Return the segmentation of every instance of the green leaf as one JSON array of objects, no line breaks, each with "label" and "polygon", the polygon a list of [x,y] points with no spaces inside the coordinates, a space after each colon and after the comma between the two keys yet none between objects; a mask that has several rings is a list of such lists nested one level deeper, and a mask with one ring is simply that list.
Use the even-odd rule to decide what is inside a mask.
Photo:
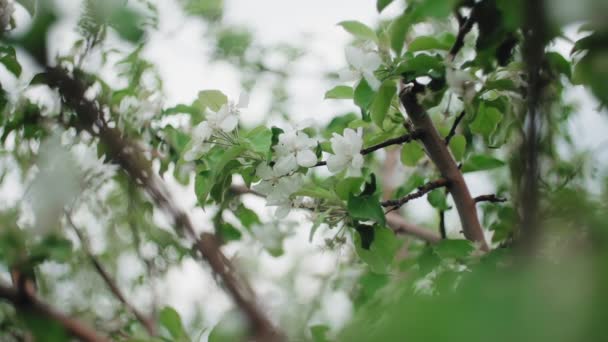
[{"label": "green leaf", "polygon": [[31,248],[30,257],[34,263],[38,263],[49,260],[61,263],[69,262],[71,260],[73,251],[72,241],[55,233],[52,234],[47,236],[41,241]]},{"label": "green leaf", "polygon": [[396,53],[400,55],[402,50],[407,32],[412,25],[428,17],[436,18],[440,18],[448,16],[454,8],[455,0],[445,0],[441,1],[435,0],[422,0],[414,3],[408,3],[408,7],[402,15],[392,22],[390,29],[391,46]]},{"label": "green leaf", "polygon": [[344,21],[337,24],[342,26],[346,31],[359,38],[367,40],[371,40],[376,41],[377,37],[373,29],[362,23],[358,21]]},{"label": "green leaf", "polygon": [[108,19],[109,25],[116,30],[117,33],[124,39],[133,43],[139,41],[144,36],[144,31],[141,27],[143,21],[141,16],[137,11],[125,6],[117,6]]},{"label": "green leaf", "polygon": [[419,160],[425,155],[424,151],[422,147],[418,142],[413,141],[408,143],[407,143],[402,146],[401,155],[401,160],[404,165],[409,166],[416,166]]},{"label": "green leaf", "polygon": [[240,203],[236,210],[234,210],[235,216],[239,219],[241,223],[245,228],[250,229],[253,225],[260,224],[261,221],[255,211],[248,208],[241,203]]},{"label": "green leaf", "polygon": [[446,195],[443,189],[435,189],[428,194],[427,197],[428,202],[435,208],[439,209],[444,211],[449,209],[449,207],[447,203],[447,200]]},{"label": "green leaf", "polygon": [[197,197],[199,205],[203,206],[204,205],[211,190],[213,186],[213,179],[211,171],[206,170],[198,173],[195,178],[195,186],[194,184],[195,193]]},{"label": "green leaf", "polygon": [[406,12],[393,21],[389,27],[389,31],[391,43],[391,47],[399,57],[401,54],[407,32],[412,23],[411,17]]},{"label": "green leaf", "polygon": [[177,341],[187,341],[189,340],[186,333],[179,314],[172,308],[167,306],[162,309],[159,314],[159,319],[160,325],[166,329],[173,338]]},{"label": "green leaf", "polygon": [[434,251],[442,258],[463,259],[469,256],[474,249],[472,245],[469,241],[465,240],[457,239],[452,240],[448,239],[444,239],[438,244],[434,246]]},{"label": "green leaf", "polygon": [[472,172],[492,169],[504,166],[505,162],[488,155],[473,155],[465,162],[462,168],[462,172]]},{"label": "green leaf", "polygon": [[198,97],[198,101],[203,111],[207,108],[215,112],[219,111],[220,108],[228,102],[227,96],[218,90],[204,90],[199,92]]},{"label": "green leaf", "polygon": [[377,0],[376,6],[377,10],[379,13],[381,12],[389,5],[394,1],[392,0]]},{"label": "green leaf", "polygon": [[556,52],[546,52],[546,56],[549,62],[553,69],[560,73],[564,74],[568,79],[572,79],[572,68],[570,62],[567,60],[560,54]]},{"label": "green leaf", "polygon": [[485,139],[489,139],[491,135],[496,129],[503,116],[501,112],[497,109],[493,107],[487,107],[482,103],[480,106],[477,114],[473,122],[469,126],[472,132],[474,133],[483,135]]},{"label": "green leaf", "polygon": [[395,72],[398,74],[405,74],[410,77],[407,79],[415,78],[421,76],[428,76],[434,74],[440,75],[444,73],[445,68],[442,60],[437,56],[432,56],[425,53],[421,53],[412,58],[408,58],[402,63],[398,66]]},{"label": "green leaf", "polygon": [[312,337],[312,341],[315,342],[330,342],[326,335],[329,333],[330,329],[328,326],[324,325],[313,325],[315,326],[310,326],[310,332]]},{"label": "green leaf", "polygon": [[22,68],[16,57],[16,52],[14,48],[9,46],[0,47],[0,53],[2,53],[2,57],[0,57],[0,61],[6,68],[10,72],[17,77],[21,76]]},{"label": "green leaf", "polygon": [[208,337],[208,342],[225,342],[244,341],[248,341],[247,334],[248,331],[246,318],[242,315],[240,311],[232,309],[225,314],[212,330]]},{"label": "green leaf", "polygon": [[225,241],[237,241],[241,239],[242,235],[242,233],[236,228],[233,225],[223,222],[217,225],[216,226],[216,231],[219,236]]},{"label": "green leaf", "polygon": [[418,37],[411,42],[408,46],[408,52],[412,52],[428,50],[443,50],[447,51],[450,50],[455,41],[455,37],[451,34],[445,34],[438,36],[422,36]]},{"label": "green leaf", "polygon": [[463,157],[466,150],[466,139],[463,135],[459,134],[452,137],[449,143],[449,146],[455,159],[455,160],[460,161]]},{"label": "green leaf", "polygon": [[390,108],[392,100],[396,93],[397,89],[395,82],[392,80],[387,80],[382,83],[379,89],[377,94],[374,99],[370,109],[372,121],[379,127],[381,128],[387,113]]},{"label": "green leaf", "polygon": [[362,79],[357,86],[354,91],[354,96],[353,96],[355,104],[363,110],[367,110],[372,102],[374,96],[374,92],[365,79]]},{"label": "green leaf", "polygon": [[245,136],[246,140],[253,151],[258,153],[265,154],[269,152],[272,144],[272,131],[268,128],[264,126],[260,126],[248,132]]},{"label": "green leaf", "polygon": [[359,234],[355,234],[355,245],[357,253],[362,260],[369,266],[372,272],[380,274],[385,274],[389,272],[397,251],[401,245],[401,243],[390,229],[379,226],[374,226],[374,239],[368,249],[364,249]]},{"label": "green leaf", "polygon": [[180,114],[184,113],[192,115],[196,115],[199,113],[199,109],[191,105],[179,104],[177,105],[163,110],[163,115],[169,115]]},{"label": "green leaf", "polygon": [[356,196],[351,193],[347,202],[347,208],[350,215],[353,219],[366,221],[367,220],[373,220],[384,225],[385,223],[385,216],[377,195],[368,195]]},{"label": "green leaf", "polygon": [[352,99],[354,95],[354,91],[352,87],[343,85],[338,85],[325,93],[325,99]]},{"label": "green leaf", "polygon": [[364,179],[359,177],[348,177],[338,181],[335,186],[335,190],[337,195],[343,200],[348,200],[351,194],[357,194],[361,192],[361,187],[364,183]]}]

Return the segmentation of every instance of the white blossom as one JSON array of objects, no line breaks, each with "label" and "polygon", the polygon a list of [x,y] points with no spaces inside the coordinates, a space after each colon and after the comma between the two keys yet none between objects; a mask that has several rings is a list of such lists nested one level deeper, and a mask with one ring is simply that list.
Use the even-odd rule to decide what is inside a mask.
[{"label": "white blossom", "polygon": [[238,126],[238,117],[242,108],[246,108],[249,100],[247,94],[241,93],[238,103],[230,101],[220,107],[217,113],[207,109],[206,121],[200,123],[192,129],[191,145],[190,149],[184,153],[183,157],[185,161],[192,161],[198,158],[212,146],[208,143],[212,138],[215,133],[221,132],[230,133]]},{"label": "white blossom", "polygon": [[231,132],[238,126],[238,116],[240,113],[240,109],[247,108],[249,100],[247,94],[241,93],[238,103],[236,103],[229,101],[225,104],[216,112],[207,110],[207,121],[211,129],[216,130],[221,130],[225,132]]},{"label": "white blossom", "polygon": [[210,145],[205,143],[211,136],[213,132],[209,125],[207,121],[203,121],[196,126],[192,131],[191,144],[191,148],[187,151],[185,153],[183,157],[185,161],[192,161],[198,158],[210,148]]},{"label": "white blossom", "polygon": [[0,0],[0,32],[6,31],[9,29],[11,17],[15,11],[14,4],[12,0]]},{"label": "white blossom", "polygon": [[475,81],[473,77],[467,72],[459,69],[457,69],[450,65],[448,65],[446,69],[446,81],[451,91],[458,96],[463,98],[466,103],[470,102],[474,98],[475,94]]},{"label": "white blossom", "polygon": [[375,51],[368,51],[352,46],[347,46],[345,52],[347,61],[350,67],[339,72],[340,79],[345,82],[355,81],[364,78],[373,90],[377,90],[380,86],[380,81],[375,77],[374,72],[379,68],[382,63],[380,56]]},{"label": "white blossom", "polygon": [[261,178],[260,182],[252,187],[252,189],[266,196],[267,206],[277,206],[281,208],[278,211],[277,216],[284,216],[288,213],[291,206],[290,196],[299,190],[302,184],[302,178],[298,175],[287,176],[279,172],[275,167],[271,167],[263,163],[256,168],[256,174]]},{"label": "white blossom", "polygon": [[362,128],[358,128],[356,132],[355,130],[346,127],[342,137],[335,132],[330,140],[332,149],[334,154],[329,156],[327,161],[327,165],[330,172],[337,173],[345,169],[347,169],[348,174],[355,177],[361,175],[361,169],[363,165],[363,157],[360,152],[363,146],[362,133]]},{"label": "white blossom", "polygon": [[294,129],[295,130],[289,130],[279,135],[277,144],[274,148],[277,158],[275,169],[281,174],[286,174],[297,169],[298,166],[305,167],[311,167],[315,165],[317,161],[317,157],[313,149],[318,144],[315,140],[311,138],[305,133]]}]

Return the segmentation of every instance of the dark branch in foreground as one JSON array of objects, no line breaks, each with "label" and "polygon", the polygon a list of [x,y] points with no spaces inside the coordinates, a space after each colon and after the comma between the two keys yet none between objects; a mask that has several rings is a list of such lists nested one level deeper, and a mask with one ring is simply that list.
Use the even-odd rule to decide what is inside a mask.
[{"label": "dark branch in foreground", "polygon": [[150,336],[156,336],[156,326],[152,319],[148,318],[133,306],[127,299],[120,289],[117,284],[98,259],[91,251],[87,237],[83,233],[74,223],[69,212],[65,211],[66,220],[76,234],[81,244],[83,250],[93,265],[97,272],[105,282],[110,291],[145,328]]},{"label": "dark branch in foreground", "polygon": [[[385,141],[380,143],[361,150],[360,152],[362,155],[366,155],[383,148],[393,145],[398,145],[411,142],[411,141],[416,140],[421,138],[421,133],[417,132],[412,132],[414,133],[409,133],[395,138],[389,139]],[[320,161],[314,166],[322,166],[327,164],[326,161]]]},{"label": "dark branch in foreground", "polygon": [[399,199],[389,200],[381,202],[381,205],[385,207],[391,207],[390,211],[397,209],[406,203],[414,199],[419,198],[432,191],[435,189],[447,186],[449,182],[445,179],[441,178],[440,179],[429,182],[419,187],[418,186],[418,191],[407,195]]},{"label": "dark branch in foreground", "polygon": [[146,159],[139,146],[124,136],[122,132],[112,127],[107,123],[100,103],[88,100],[85,96],[86,86],[62,69],[55,67],[47,69],[46,75],[52,88],[57,88],[62,98],[64,105],[73,109],[77,114],[76,123],[69,123],[77,128],[83,130],[100,139],[107,149],[107,156],[119,164],[136,184],[142,187],[150,196],[155,204],[166,212],[173,220],[176,233],[180,235],[188,235],[194,242],[194,246],[211,267],[213,271],[219,278],[237,306],[248,320],[253,339],[260,341],[285,341],[283,334],[276,329],[263,311],[258,307],[253,292],[245,280],[238,277],[229,260],[225,257],[217,244],[206,243],[199,236],[188,215],[174,204],[163,182],[152,169],[150,161]]},{"label": "dark branch in foreground", "polygon": [[0,298],[4,299],[12,303],[16,310],[23,313],[30,313],[45,319],[51,320],[56,322],[64,328],[67,333],[80,340],[88,342],[109,342],[110,340],[105,337],[99,336],[93,329],[81,322],[62,313],[57,311],[47,304],[42,302],[36,297],[30,294],[18,291],[16,288],[0,283]]},{"label": "dark branch in foreground", "polygon": [[457,164],[446,145],[444,138],[440,135],[430,117],[423,107],[419,104],[417,95],[424,90],[424,86],[414,82],[413,84],[404,85],[399,95],[402,103],[417,132],[422,132],[421,141],[425,148],[429,156],[440,172],[442,177],[448,182],[447,187],[453,199],[460,218],[464,234],[469,241],[481,243],[482,249],[486,251],[489,250],[484,235],[477,213],[476,207],[463,176]]},{"label": "dark branch in foreground", "polygon": [[448,59],[451,61],[453,60],[464,45],[464,41],[466,36],[471,30],[476,20],[476,7],[474,6],[469,17],[470,18],[464,18],[457,12],[457,17],[459,24],[459,30],[457,35],[456,40],[451,49],[448,55]]},{"label": "dark branch in foreground", "polygon": [[508,200],[506,198],[498,197],[498,196],[494,194],[491,194],[487,195],[481,195],[474,198],[475,203],[483,202],[500,203],[505,202]]},{"label": "dark branch in foreground", "polygon": [[457,127],[466,114],[465,110],[464,112],[463,110],[456,118],[448,134],[445,138],[445,144],[448,145],[451,139],[455,136]]}]

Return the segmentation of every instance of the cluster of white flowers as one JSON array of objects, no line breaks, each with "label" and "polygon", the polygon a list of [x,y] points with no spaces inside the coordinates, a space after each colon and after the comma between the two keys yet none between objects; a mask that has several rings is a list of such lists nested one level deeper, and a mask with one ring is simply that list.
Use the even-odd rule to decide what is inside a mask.
[{"label": "cluster of white flowers", "polygon": [[287,174],[296,170],[299,166],[309,168],[314,166],[317,161],[317,156],[313,150],[317,145],[317,141],[309,137],[306,133],[294,129],[290,129],[279,135],[277,144],[274,148],[277,158],[275,167],[280,174]]},{"label": "cluster of white flowers", "polygon": [[242,93],[239,98],[238,104],[230,101],[220,107],[220,109],[216,112],[207,109],[206,116],[207,120],[200,123],[192,130],[192,140],[191,147],[184,155],[184,160],[188,161],[192,161],[200,158],[202,154],[209,150],[213,146],[209,142],[215,137],[224,133],[230,133],[236,129],[238,125],[238,118],[240,110],[247,107],[249,100],[247,95]]},{"label": "cluster of white flowers", "polygon": [[344,82],[358,81],[359,79],[364,78],[373,90],[377,90],[380,86],[380,82],[373,73],[382,65],[382,60],[378,53],[374,51],[370,51],[352,46],[349,46],[345,49],[346,59],[350,67],[340,71],[339,74],[340,80]]},{"label": "cluster of white flowers", "polygon": [[279,207],[275,213],[276,217],[282,217],[286,216],[291,208],[291,204],[290,197],[299,190],[303,182],[301,176],[297,174],[289,176],[280,172],[279,171],[276,166],[272,167],[262,162],[256,169],[256,174],[262,179],[259,183],[253,186],[254,190],[266,196],[267,206],[277,206]]},{"label": "cluster of white flowers", "polygon": [[10,29],[10,21],[13,14],[15,10],[13,1],[11,0],[0,0],[0,33],[6,31]]},{"label": "cluster of white flowers", "polygon": [[[263,162],[258,165],[256,173],[260,180],[257,184],[253,185],[253,189],[266,197],[267,206],[274,206],[278,207],[275,213],[277,217],[285,217],[293,207],[303,207],[302,198],[292,198],[300,189],[303,183],[302,175],[296,171],[300,168],[310,168],[317,165],[318,158],[315,150],[318,145],[318,141],[310,137],[301,129],[306,128],[305,124],[294,127],[289,127],[279,134],[277,144],[273,147],[275,156],[274,163],[268,164]],[[248,97],[242,93],[237,104],[229,101],[216,112],[207,110],[206,120],[193,127],[190,148],[185,152],[183,157],[185,161],[192,161],[199,158],[212,147],[214,143],[225,143],[232,132],[238,127],[240,108],[246,108],[248,104]],[[330,140],[333,153],[328,156],[327,165],[330,172],[337,173],[346,170],[349,176],[360,176],[363,163],[363,157],[360,152],[363,146],[362,127],[356,130],[346,128],[342,136],[335,133]]]}]

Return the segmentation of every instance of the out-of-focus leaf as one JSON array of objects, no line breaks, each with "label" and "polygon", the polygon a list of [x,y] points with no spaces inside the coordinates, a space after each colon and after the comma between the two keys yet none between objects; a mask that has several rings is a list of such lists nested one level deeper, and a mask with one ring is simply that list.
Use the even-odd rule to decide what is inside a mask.
[{"label": "out-of-focus leaf", "polygon": [[381,12],[395,0],[377,0],[376,6],[377,10],[379,13]]},{"label": "out-of-focus leaf", "polygon": [[472,132],[483,135],[485,139],[489,139],[489,138],[496,129],[503,116],[501,112],[497,109],[493,107],[486,106],[482,103],[474,120],[469,126]]},{"label": "out-of-focus leaf", "polygon": [[401,151],[401,160],[404,165],[412,167],[417,165],[418,161],[425,155],[424,151],[421,145],[415,141],[403,144]]},{"label": "out-of-focus leaf", "polygon": [[385,219],[384,212],[381,206],[377,195],[361,195],[359,196],[350,194],[347,204],[347,207],[349,214],[353,219],[366,221],[371,220],[375,221],[383,225],[385,224]]},{"label": "out-of-focus leaf", "polygon": [[215,112],[219,111],[222,106],[227,103],[228,99],[221,91],[217,90],[204,90],[199,92],[198,97],[198,102],[201,107],[203,111],[207,108]]},{"label": "out-of-focus leaf", "polygon": [[401,244],[390,229],[379,226],[374,226],[373,229],[374,233],[374,237],[372,242],[368,249],[363,248],[362,242],[359,234],[355,235],[355,247],[360,258],[369,266],[371,271],[378,274],[386,274],[391,268],[395,255]]},{"label": "out-of-focus leaf", "polygon": [[413,52],[427,50],[449,50],[455,42],[455,37],[451,34],[445,34],[437,36],[420,36],[415,39],[408,45],[407,50],[409,52]]},{"label": "out-of-focus leaf", "polygon": [[354,91],[354,100],[355,104],[359,106],[363,110],[367,110],[372,102],[374,96],[374,92],[365,79],[362,79],[357,86]]},{"label": "out-of-focus leaf", "polygon": [[22,68],[20,64],[17,59],[15,49],[10,46],[0,46],[0,61],[6,68],[10,72],[18,78],[21,74]]},{"label": "out-of-focus leaf", "polygon": [[454,136],[453,136],[449,143],[449,146],[455,159],[455,160],[460,161],[464,156],[464,154],[466,150],[466,139],[463,135],[459,134]]},{"label": "out-of-focus leaf", "polygon": [[467,172],[472,172],[492,169],[504,166],[505,162],[488,155],[474,155],[469,157],[462,167],[462,171],[466,173]]},{"label": "out-of-focus leaf", "polygon": [[368,40],[372,40],[374,41],[378,39],[373,29],[362,23],[358,21],[344,21],[337,24],[342,26],[345,30],[357,37],[363,39]]},{"label": "out-of-focus leaf", "polygon": [[397,89],[394,81],[388,80],[383,82],[378,91],[372,102],[370,110],[372,120],[378,127],[382,128],[384,120],[389,109],[393,98],[394,98]]},{"label": "out-of-focus leaf", "polygon": [[189,341],[188,335],[185,330],[180,316],[175,309],[167,306],[162,309],[159,314],[159,321],[162,327],[166,329],[169,333],[172,338],[176,341]]},{"label": "out-of-focus leaf", "polygon": [[352,87],[348,86],[340,85],[338,85],[325,93],[325,99],[352,99],[354,95],[354,91]]}]

